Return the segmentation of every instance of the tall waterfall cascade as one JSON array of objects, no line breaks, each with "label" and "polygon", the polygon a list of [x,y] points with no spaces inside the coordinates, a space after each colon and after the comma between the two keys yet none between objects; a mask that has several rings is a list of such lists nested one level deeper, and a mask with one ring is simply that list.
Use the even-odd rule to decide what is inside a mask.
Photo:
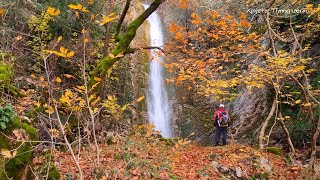
[{"label": "tall waterfall cascade", "polygon": [[[172,129],[172,111],[169,102],[166,88],[164,84],[164,69],[161,63],[165,58],[159,54],[159,50],[150,50],[151,52],[149,68],[149,83],[147,100],[148,104],[148,115],[149,123],[155,125],[155,130],[159,130],[162,136],[168,138],[173,136]],[[157,12],[153,12],[147,19],[149,23],[150,46],[164,47],[164,45],[162,25],[161,20]],[[144,4],[144,8],[147,9],[149,5]]]}]

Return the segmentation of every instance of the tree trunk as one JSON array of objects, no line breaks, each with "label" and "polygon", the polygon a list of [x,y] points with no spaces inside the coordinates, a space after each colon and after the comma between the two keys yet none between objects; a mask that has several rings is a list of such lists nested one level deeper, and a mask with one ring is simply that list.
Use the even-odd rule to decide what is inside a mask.
[{"label": "tree trunk", "polygon": [[295,154],[295,149],[291,139],[290,134],[283,120],[282,114],[280,110],[279,113],[279,120],[280,124],[286,135],[287,140],[290,148],[291,154],[293,157]]},{"label": "tree trunk", "polygon": [[[312,137],[311,146],[311,152],[310,161],[313,171],[315,167],[316,153],[317,149],[316,148],[317,144],[316,146],[317,138],[319,137],[320,131],[320,115],[319,115],[316,128],[314,133]],[[319,109],[319,114],[320,112],[320,107]]]},{"label": "tree trunk", "polygon": [[115,62],[119,60],[119,57],[116,57],[116,56],[124,52],[128,49],[131,42],[134,38],[137,30],[141,25],[165,0],[154,0],[153,2],[142,14],[129,24],[128,30],[121,35],[119,37],[119,42],[111,52],[115,57],[112,57],[108,55],[100,61],[98,65],[95,69],[94,75],[103,76],[105,76],[107,72],[112,66]]},{"label": "tree trunk", "polygon": [[265,132],[268,124],[270,120],[274,113],[277,106],[277,94],[276,97],[275,97],[270,111],[265,121],[264,122],[259,135],[259,147],[260,149],[264,149],[265,143]]}]

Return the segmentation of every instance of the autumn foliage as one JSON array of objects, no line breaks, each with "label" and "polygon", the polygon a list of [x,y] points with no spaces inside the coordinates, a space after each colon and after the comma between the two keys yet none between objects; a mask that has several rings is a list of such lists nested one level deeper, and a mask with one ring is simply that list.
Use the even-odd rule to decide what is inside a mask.
[{"label": "autumn foliage", "polygon": [[230,90],[235,88],[242,83],[242,75],[240,68],[247,63],[247,57],[258,52],[259,46],[259,36],[254,32],[247,31],[252,26],[246,19],[246,14],[241,14],[240,19],[227,14],[221,14],[215,11],[208,11],[199,15],[193,12],[190,27],[182,27],[177,24],[172,24],[169,30],[174,34],[173,41],[168,43],[169,57],[166,66],[169,72],[174,72],[175,77],[172,81],[177,85],[184,83],[187,89],[191,89],[195,88],[200,94],[208,96],[214,94],[217,99],[230,98],[234,98],[235,94],[230,93]]}]

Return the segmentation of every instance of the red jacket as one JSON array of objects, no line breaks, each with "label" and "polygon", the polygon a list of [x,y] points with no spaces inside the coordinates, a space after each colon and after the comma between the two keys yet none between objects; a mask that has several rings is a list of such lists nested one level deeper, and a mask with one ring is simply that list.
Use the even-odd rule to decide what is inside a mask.
[{"label": "red jacket", "polygon": [[[214,125],[216,125],[218,119],[220,119],[222,115],[221,116],[221,112],[225,111],[229,118],[229,120],[231,123],[230,117],[227,110],[224,108],[220,107],[215,111],[214,116]],[[228,124],[230,125],[230,123]]]}]

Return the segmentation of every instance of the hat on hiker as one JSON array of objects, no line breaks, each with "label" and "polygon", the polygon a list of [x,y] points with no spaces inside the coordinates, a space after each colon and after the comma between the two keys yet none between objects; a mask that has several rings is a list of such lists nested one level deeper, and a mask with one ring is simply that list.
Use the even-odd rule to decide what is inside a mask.
[{"label": "hat on hiker", "polygon": [[224,108],[224,105],[222,104],[219,105],[220,108]]}]

